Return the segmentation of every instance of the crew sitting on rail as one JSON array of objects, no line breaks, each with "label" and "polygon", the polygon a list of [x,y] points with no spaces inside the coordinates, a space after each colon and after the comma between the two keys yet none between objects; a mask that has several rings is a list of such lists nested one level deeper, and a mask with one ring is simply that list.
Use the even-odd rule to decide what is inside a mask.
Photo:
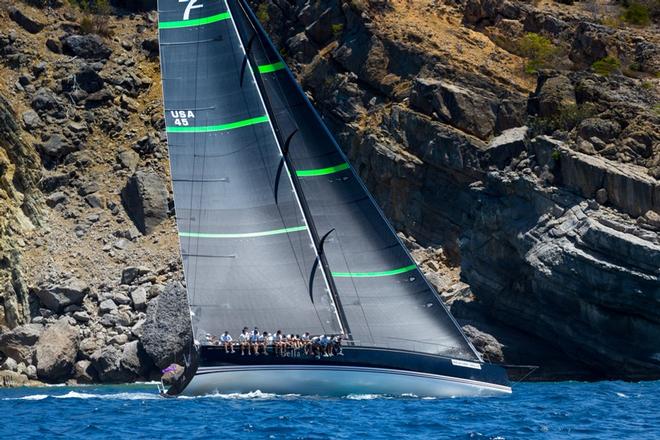
[{"label": "crew sitting on rail", "polygon": [[268,355],[268,347],[272,345],[273,343],[273,337],[267,331],[263,331],[263,341],[261,342],[261,346],[263,349],[263,353],[264,355]]},{"label": "crew sitting on rail", "polygon": [[241,351],[241,355],[245,355],[245,351],[247,350],[249,355],[250,353],[250,334],[248,328],[249,327],[244,327],[242,332],[239,336],[238,340],[240,347]]},{"label": "crew sitting on rail", "polygon": [[342,356],[342,335],[329,335],[311,336],[309,332],[305,332],[302,336],[293,334],[284,334],[281,329],[272,334],[266,331],[262,333],[256,326],[252,332],[248,332],[248,327],[244,327],[238,339],[237,345],[227,330],[219,339],[209,333],[205,334],[208,345],[222,345],[226,353],[236,353],[235,346],[239,345],[241,349],[241,355],[245,355],[246,350],[248,355],[268,354],[270,347],[275,356],[288,356],[297,357],[301,355],[301,349],[304,356],[327,357],[338,355]]},{"label": "crew sitting on rail", "polygon": [[258,355],[259,347],[260,340],[262,340],[262,336],[259,332],[257,327],[255,327],[250,336],[250,353],[253,354]]},{"label": "crew sitting on rail", "polygon": [[221,337],[220,336],[220,341],[224,347],[225,351],[225,353],[229,353],[231,350],[231,353],[235,353],[232,336],[230,335],[228,331],[225,331]]},{"label": "crew sitting on rail", "polygon": [[285,354],[287,342],[284,335],[283,335],[281,330],[277,330],[273,338],[273,343],[275,351],[275,356],[280,355],[284,356]]},{"label": "crew sitting on rail", "polygon": [[304,354],[307,355],[311,355],[311,337],[309,332],[306,332],[302,335],[301,340],[301,344],[303,345],[304,349]]}]

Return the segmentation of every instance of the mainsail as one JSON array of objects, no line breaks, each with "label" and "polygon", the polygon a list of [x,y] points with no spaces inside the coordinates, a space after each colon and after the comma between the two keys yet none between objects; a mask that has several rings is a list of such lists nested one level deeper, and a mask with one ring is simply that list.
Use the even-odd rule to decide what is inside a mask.
[{"label": "mainsail", "polygon": [[310,261],[314,261],[315,253],[308,226],[288,176],[281,178],[278,203],[272,197],[281,156],[269,119],[253,78],[241,79],[241,65],[245,55],[233,22],[224,1],[182,2],[175,0],[159,0],[161,64],[166,122],[177,218],[188,293],[196,338],[202,340],[204,333],[219,335],[224,329],[236,334],[246,325],[270,330],[280,328],[290,332],[340,333],[342,330],[321,271],[316,274],[314,284],[318,286],[313,302],[308,293]]},{"label": "mainsail", "polygon": [[195,330],[219,333],[226,329],[234,332],[248,324],[272,330],[279,328],[291,332],[336,333],[347,332],[351,344],[446,355],[466,359],[479,359],[433,288],[428,283],[284,63],[244,0],[199,1],[159,0],[162,69],[169,144],[179,230]]}]

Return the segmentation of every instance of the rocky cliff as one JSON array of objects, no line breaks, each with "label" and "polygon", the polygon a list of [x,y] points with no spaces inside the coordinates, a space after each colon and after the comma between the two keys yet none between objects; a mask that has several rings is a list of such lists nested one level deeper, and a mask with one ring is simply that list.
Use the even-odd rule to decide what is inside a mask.
[{"label": "rocky cliff", "polygon": [[[609,3],[597,18],[591,4],[478,0],[451,1],[255,1],[254,9],[351,159],[475,345],[492,361],[542,366],[535,378],[660,378],[660,238],[660,147],[658,103],[659,39],[655,22],[645,28],[603,25],[604,12],[621,7]],[[182,280],[163,127],[154,13],[119,10],[101,19],[57,2],[4,3],[0,10],[0,154],[0,220],[0,341],[5,383],[22,383],[28,380],[123,381],[149,377],[168,362],[179,361],[186,346],[186,315],[170,325],[178,334],[161,340],[159,323],[170,320],[184,293],[176,283]]]}]

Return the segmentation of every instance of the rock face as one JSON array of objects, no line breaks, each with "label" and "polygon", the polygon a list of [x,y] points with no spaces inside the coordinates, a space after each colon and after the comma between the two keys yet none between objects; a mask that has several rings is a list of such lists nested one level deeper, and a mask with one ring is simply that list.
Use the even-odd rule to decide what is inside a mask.
[{"label": "rock face", "polygon": [[146,314],[146,320],[143,327],[141,340],[145,350],[158,368],[164,368],[173,363],[183,363],[184,354],[187,355],[192,342],[190,318],[188,311],[189,307],[185,290],[181,284],[174,283],[168,285],[164,291],[156,298],[149,302]]},{"label": "rock face", "polygon": [[46,328],[40,336],[35,348],[35,358],[38,378],[48,382],[56,382],[64,380],[68,378],[72,375],[74,364],[78,349],[78,329],[70,322],[68,318],[62,318]]},{"label": "rock face", "polygon": [[137,171],[129,180],[126,186],[122,191],[122,201],[125,208],[138,229],[145,234],[150,234],[157,225],[167,218],[168,210],[168,193],[165,185],[162,179],[157,174],[141,171]]}]

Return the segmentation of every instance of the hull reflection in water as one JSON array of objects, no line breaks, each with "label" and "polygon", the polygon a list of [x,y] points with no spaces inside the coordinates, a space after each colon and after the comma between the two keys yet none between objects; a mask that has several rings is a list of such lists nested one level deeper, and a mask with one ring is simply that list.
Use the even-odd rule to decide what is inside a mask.
[{"label": "hull reflection in water", "polygon": [[449,397],[490,396],[510,394],[512,390],[508,387],[488,383],[424,373],[399,371],[390,369],[334,366],[305,366],[289,365],[265,366],[212,367],[200,368],[194,378],[186,388],[183,395],[190,396],[212,394],[247,393],[258,390],[263,392],[283,395],[290,394],[329,396],[339,397],[354,394],[371,394],[401,396],[412,395],[419,397]]}]

